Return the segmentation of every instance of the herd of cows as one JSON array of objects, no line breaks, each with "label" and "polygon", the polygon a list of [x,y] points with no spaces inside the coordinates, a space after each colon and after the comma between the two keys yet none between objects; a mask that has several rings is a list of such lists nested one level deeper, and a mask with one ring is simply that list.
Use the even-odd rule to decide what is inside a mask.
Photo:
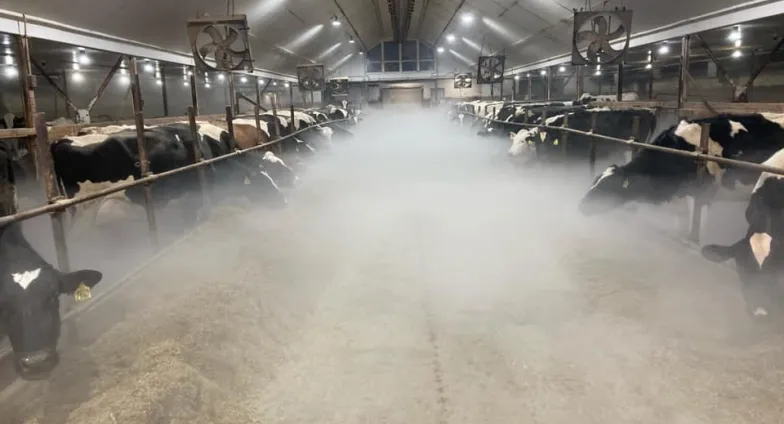
[{"label": "herd of cows", "polygon": [[[569,133],[566,149],[562,145],[566,131],[560,130],[566,120],[569,128],[624,139],[633,138],[653,145],[690,152],[699,150],[702,124],[709,124],[709,155],[784,168],[784,114],[766,113],[742,115],[722,115],[704,119],[684,120],[656,134],[656,112],[650,109],[614,110],[601,106],[600,99],[586,97],[574,102],[553,102],[529,103],[473,101],[457,103],[449,107],[448,116],[451,121],[470,126],[481,136],[511,137],[508,155],[514,159],[530,156],[546,162],[552,155],[589,160],[591,136]],[[784,269],[784,180],[777,174],[764,173],[708,162],[706,174],[698,172],[700,164],[692,158],[641,148],[624,164],[610,166],[596,177],[579,203],[579,211],[586,216],[594,216],[607,213],[629,202],[657,205],[683,197],[702,196],[710,201],[720,187],[733,190],[749,190],[749,198],[745,214],[747,230],[743,238],[729,246],[705,245],[701,251],[704,258],[719,263],[734,259],[739,278],[746,289],[769,293],[765,301],[747,299],[749,310],[754,316],[767,316],[783,306],[779,279]],[[595,155],[599,157],[627,147],[620,143],[597,141]],[[520,123],[541,125],[537,127],[520,126]]]},{"label": "herd of cows", "polygon": [[[287,164],[283,159],[296,161],[320,149],[329,149],[333,136],[346,137],[352,135],[338,120],[358,124],[360,112],[332,105],[321,109],[295,110],[292,121],[290,114],[274,116],[270,113],[261,114],[258,128],[254,117],[233,119],[233,137],[226,129],[208,122],[198,122],[195,135],[187,122],[145,127],[144,134],[150,172],[158,174],[194,163],[198,149],[204,159],[211,159],[268,142],[280,136],[294,135],[266,148],[245,153],[203,167],[212,202],[218,202],[230,194],[243,196],[259,204],[280,208],[286,204],[285,189],[294,185],[298,179],[294,164]],[[94,270],[61,272],[42,258],[26,239],[19,223],[0,228],[0,328],[11,342],[17,374],[26,379],[44,378],[58,363],[57,347],[61,325],[59,295],[73,294],[81,283],[92,288],[102,280],[102,273]],[[121,182],[142,177],[140,167],[135,126],[114,125],[81,129],[78,135],[53,141],[49,146],[58,183],[67,197],[79,197]],[[185,199],[189,202],[183,211],[195,211],[203,205],[202,187],[196,171],[192,170],[157,180],[151,190],[154,207],[162,208],[174,200]],[[36,178],[25,170],[31,169],[31,156],[15,142],[0,143],[0,177],[3,183],[19,186],[25,179]],[[130,205],[144,205],[145,199],[141,185],[117,193],[114,197]],[[6,126],[25,126],[24,121],[5,118]],[[192,225],[196,220],[196,214],[183,217]],[[81,213],[77,205],[69,210],[71,215]]]}]

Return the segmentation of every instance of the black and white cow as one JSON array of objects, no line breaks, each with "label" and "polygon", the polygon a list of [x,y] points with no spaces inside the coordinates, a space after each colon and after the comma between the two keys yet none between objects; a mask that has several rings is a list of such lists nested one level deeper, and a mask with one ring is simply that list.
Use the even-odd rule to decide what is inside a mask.
[{"label": "black and white cow", "polygon": [[[714,185],[707,185],[702,181],[697,181],[697,164],[693,159],[649,150],[641,150],[630,162],[623,166],[612,165],[598,176],[580,203],[580,211],[586,215],[593,215],[607,212],[628,202],[659,204],[669,201],[676,197],[693,195],[702,190],[713,189]],[[748,115],[728,115],[688,121],[684,120],[659,134],[653,141],[654,145],[686,151],[695,151],[700,143],[701,123],[710,123],[709,144],[709,154],[722,157],[757,163],[765,161],[784,146],[784,114],[752,114]],[[733,189],[738,182],[745,185],[752,185],[760,173],[738,168],[726,168],[709,161],[707,168],[712,181],[719,181],[725,188]]]},{"label": "black and white cow", "polygon": [[[784,274],[784,179],[779,175],[765,172],[761,174],[753,190],[745,212],[745,216],[748,226],[744,237],[732,245],[707,245],[702,248],[702,255],[707,259],[714,262],[724,262],[730,259],[734,260],[739,277],[744,286],[747,304],[754,315],[765,316],[774,311],[780,313],[784,308],[784,290],[781,285]],[[784,148],[776,153],[763,163],[767,165],[784,169]]]},{"label": "black and white cow", "polygon": [[[648,109],[626,110],[612,110],[604,108],[585,109],[580,106],[572,106],[562,109],[562,113],[545,118],[543,124],[554,127],[563,127],[565,121],[569,123],[568,128],[585,132],[591,131],[593,117],[596,116],[596,124],[595,133],[612,137],[626,139],[633,137],[644,141],[648,139],[656,124],[655,111]],[[507,153],[511,156],[520,155],[528,146],[539,147],[539,154],[546,154],[561,150],[560,141],[564,139],[565,131],[547,128],[528,128],[509,134],[512,141],[512,145]],[[570,158],[587,158],[591,148],[592,137],[575,133],[568,133],[568,145],[566,151]],[[595,150],[596,158],[601,158],[624,150],[621,145],[609,142],[597,142]],[[634,134],[633,122],[636,117],[639,121],[639,127]],[[568,121],[564,120],[568,115]]]}]

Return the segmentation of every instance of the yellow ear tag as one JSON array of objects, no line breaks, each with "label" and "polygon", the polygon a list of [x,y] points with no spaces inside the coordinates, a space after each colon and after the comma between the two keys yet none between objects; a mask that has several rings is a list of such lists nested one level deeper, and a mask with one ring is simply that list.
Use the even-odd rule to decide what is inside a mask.
[{"label": "yellow ear tag", "polygon": [[249,178],[246,175],[244,182],[245,185],[249,185],[251,183]]},{"label": "yellow ear tag", "polygon": [[554,146],[558,146],[559,142],[558,138],[557,140],[556,138],[553,143]]},{"label": "yellow ear tag", "polygon": [[629,181],[627,178],[623,183],[622,188],[627,188],[629,185]]},{"label": "yellow ear tag", "polygon": [[81,282],[74,293],[74,298],[76,302],[81,302],[89,300],[92,296],[90,287]]}]

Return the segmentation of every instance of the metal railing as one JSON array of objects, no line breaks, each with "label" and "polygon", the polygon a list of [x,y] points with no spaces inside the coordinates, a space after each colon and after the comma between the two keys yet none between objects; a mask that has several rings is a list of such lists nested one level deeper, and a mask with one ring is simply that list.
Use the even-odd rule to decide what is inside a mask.
[{"label": "metal railing", "polygon": [[[568,148],[568,134],[573,134],[590,137],[591,143],[589,162],[591,177],[595,175],[596,146],[595,140],[607,141],[626,145],[634,149],[649,150],[694,159],[698,164],[698,179],[706,170],[706,163],[711,162],[759,172],[764,172],[784,176],[784,169],[776,167],[710,155],[708,151],[710,124],[706,123],[701,124],[700,146],[691,152],[639,142],[635,137],[624,139],[595,133],[598,113],[592,114],[591,127],[590,131],[582,131],[568,127],[568,113],[564,114],[564,121],[563,126],[554,126],[543,124],[535,124],[503,121],[491,119],[468,112],[458,112],[480,119],[484,122],[547,130],[562,131],[564,135],[559,142],[564,153]],[[696,196],[691,218],[691,229],[688,238],[695,243],[699,243],[701,223],[702,209],[708,205],[708,200],[702,196]],[[634,117],[633,133],[637,134],[639,127],[639,117]],[[546,113],[542,117],[543,122],[546,118]],[[495,109],[492,116],[497,116]]]}]

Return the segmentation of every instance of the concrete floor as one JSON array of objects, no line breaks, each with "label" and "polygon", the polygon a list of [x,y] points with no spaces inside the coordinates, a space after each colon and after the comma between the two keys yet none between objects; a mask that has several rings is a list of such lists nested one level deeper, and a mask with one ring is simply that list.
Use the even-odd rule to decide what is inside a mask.
[{"label": "concrete floor", "polygon": [[356,139],[311,163],[285,211],[223,211],[214,217],[173,252],[150,266],[117,295],[79,320],[81,341],[65,350],[60,368],[49,383],[32,383],[37,394],[28,405],[3,403],[0,413],[26,423],[503,423],[779,423],[784,421],[784,340],[780,334],[749,322],[734,273],[700,259],[699,255],[620,215],[588,220],[577,215],[576,202],[591,182],[582,170],[547,169],[523,170],[510,166],[503,154],[507,144],[478,139],[427,114],[393,115],[377,112],[356,129]]}]

